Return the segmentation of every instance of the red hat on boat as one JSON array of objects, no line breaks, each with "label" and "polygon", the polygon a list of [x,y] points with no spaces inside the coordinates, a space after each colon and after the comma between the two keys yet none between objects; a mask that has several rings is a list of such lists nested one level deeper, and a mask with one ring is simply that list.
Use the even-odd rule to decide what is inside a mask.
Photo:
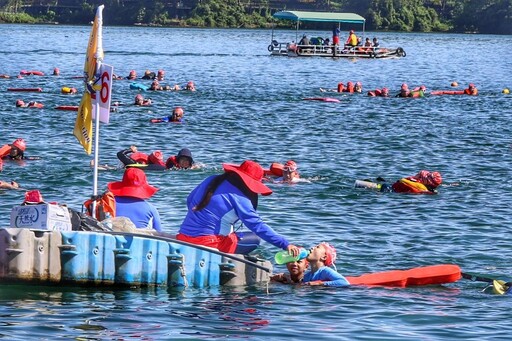
[{"label": "red hat on boat", "polygon": [[24,139],[20,138],[18,138],[10,145],[14,147],[15,147],[24,152],[26,149],[26,143]]},{"label": "red hat on boat", "polygon": [[223,166],[225,172],[233,172],[239,175],[242,180],[249,190],[257,194],[261,194],[265,196],[272,194],[272,190],[265,185],[261,182],[264,174],[264,170],[257,162],[250,160],[246,160],[239,166],[231,164],[224,163]]},{"label": "red hat on boat", "polygon": [[39,190],[30,190],[32,191],[27,191],[25,194],[24,204],[36,204],[43,203],[44,201],[42,195]]},{"label": "red hat on boat", "polygon": [[147,180],[146,175],[142,169],[136,168],[127,168],[124,173],[122,181],[116,182],[112,182],[107,184],[108,189],[116,196],[124,196],[133,197],[141,199],[147,199],[154,195],[159,189],[148,184]]}]

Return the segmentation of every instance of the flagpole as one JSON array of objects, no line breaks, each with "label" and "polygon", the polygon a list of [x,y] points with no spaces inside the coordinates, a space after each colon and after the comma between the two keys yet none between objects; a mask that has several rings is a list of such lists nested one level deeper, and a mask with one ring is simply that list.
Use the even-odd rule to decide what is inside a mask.
[{"label": "flagpole", "polygon": [[[97,46],[95,56],[96,61],[95,74],[95,86],[91,88],[97,89],[95,92],[95,102],[96,102],[94,115],[95,119],[95,125],[94,132],[95,130],[94,145],[94,156],[93,179],[93,196],[98,196],[98,180],[99,158],[99,145],[100,113],[100,107],[99,103],[101,94],[101,87],[98,89],[97,83],[100,78],[101,63],[103,58],[102,35],[102,27],[103,23],[102,18],[102,12],[105,5],[102,5],[97,8],[98,16]],[[92,216],[96,219],[96,202],[94,199],[92,209]]]}]

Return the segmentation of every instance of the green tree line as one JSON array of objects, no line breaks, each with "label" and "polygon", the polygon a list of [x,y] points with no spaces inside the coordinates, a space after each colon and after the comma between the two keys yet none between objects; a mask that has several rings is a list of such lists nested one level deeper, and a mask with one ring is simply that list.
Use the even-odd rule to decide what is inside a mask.
[{"label": "green tree line", "polygon": [[[512,34],[512,0],[286,0],[106,0],[102,1],[92,0],[0,0],[0,22],[22,22],[26,23],[47,22],[56,22],[64,24],[85,24],[91,22],[96,7],[101,4],[105,4],[104,21],[107,25],[148,25],[233,28],[235,27],[254,28],[268,27],[273,23],[272,14],[280,10],[293,10],[351,12],[359,14],[367,19],[366,28],[370,30],[383,31],[428,32],[466,32],[500,34]],[[292,23],[279,22],[278,25],[292,27]]]}]

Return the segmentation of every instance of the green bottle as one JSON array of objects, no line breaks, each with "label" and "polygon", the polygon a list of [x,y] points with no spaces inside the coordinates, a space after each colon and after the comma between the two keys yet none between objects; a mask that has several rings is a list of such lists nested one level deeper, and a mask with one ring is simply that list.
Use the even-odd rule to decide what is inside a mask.
[{"label": "green bottle", "polygon": [[308,256],[309,252],[309,251],[303,248],[301,248],[299,254],[300,255],[295,256],[295,257],[287,251],[281,251],[276,253],[275,258],[275,262],[278,264],[283,264],[292,262],[304,259]]}]

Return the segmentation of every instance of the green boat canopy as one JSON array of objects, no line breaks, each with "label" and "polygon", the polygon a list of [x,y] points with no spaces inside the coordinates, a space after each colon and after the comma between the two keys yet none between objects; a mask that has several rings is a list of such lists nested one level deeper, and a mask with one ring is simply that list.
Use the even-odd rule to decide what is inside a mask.
[{"label": "green boat canopy", "polygon": [[275,18],[296,21],[303,21],[326,22],[338,22],[362,24],[364,25],[366,19],[357,14],[353,13],[344,13],[322,12],[296,11],[281,11],[276,13],[272,16]]}]

